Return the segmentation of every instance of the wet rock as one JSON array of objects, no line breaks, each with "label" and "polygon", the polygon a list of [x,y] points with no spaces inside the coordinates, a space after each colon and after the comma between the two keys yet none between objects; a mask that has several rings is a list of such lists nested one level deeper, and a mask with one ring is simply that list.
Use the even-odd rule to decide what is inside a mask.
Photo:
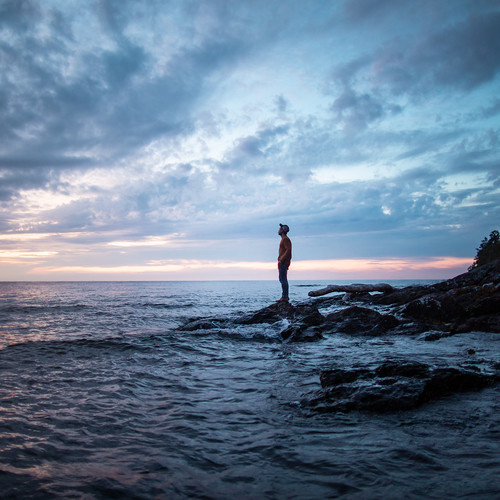
[{"label": "wet rock", "polygon": [[451,333],[465,333],[473,331],[478,331],[500,333],[500,313],[495,315],[476,317],[469,318],[464,321],[455,323],[451,329]]},{"label": "wet rock", "polygon": [[420,321],[425,323],[434,322],[446,322],[455,321],[465,316],[465,309],[459,304],[457,300],[450,296],[446,296],[440,297],[434,294],[420,298],[409,303],[402,311],[403,315]]},{"label": "wet rock", "polygon": [[431,286],[409,286],[395,291],[389,294],[376,295],[372,297],[372,303],[380,305],[400,305],[409,303],[409,302],[420,298],[432,292]]},{"label": "wet rock", "polygon": [[324,316],[319,312],[316,304],[300,304],[296,306],[285,302],[280,302],[271,305],[258,311],[235,320],[235,324],[245,324],[274,323],[286,319],[290,321],[290,325],[280,332],[281,338],[287,342],[310,342],[324,338],[318,328],[325,320]]},{"label": "wet rock", "polygon": [[247,324],[274,323],[283,319],[294,319],[298,314],[297,308],[288,302],[276,302],[260,310],[242,316],[234,321],[237,324]]},{"label": "wet rock", "polygon": [[323,338],[319,326],[325,322],[325,318],[318,310],[317,305],[310,303],[300,304],[296,306],[287,302],[278,302],[256,311],[234,318],[197,318],[178,328],[178,330],[189,331],[221,329],[226,329],[239,325],[274,324],[279,323],[284,320],[288,320],[289,325],[279,334],[284,341],[291,342],[310,342]]},{"label": "wet rock", "polygon": [[358,369],[350,369],[352,370],[338,369],[326,370],[322,371],[320,375],[320,379],[322,387],[330,387],[355,381],[360,378],[373,378],[374,374],[372,370],[360,368]]},{"label": "wet rock", "polygon": [[428,331],[424,333],[420,336],[420,339],[426,341],[434,341],[451,336],[454,334],[447,331],[434,330],[432,331]]},{"label": "wet rock", "polygon": [[201,330],[214,329],[223,327],[227,324],[227,320],[222,319],[218,318],[202,318],[200,319],[196,319],[189,322],[178,329],[185,331],[192,331]]},{"label": "wet rock", "polygon": [[301,323],[308,327],[311,326],[317,326],[322,324],[325,322],[325,318],[318,310],[316,305],[312,304],[304,304],[296,307],[294,318],[300,318]]},{"label": "wet rock", "polygon": [[382,314],[372,309],[356,306],[352,306],[337,312],[327,315],[325,323],[321,331],[331,333],[338,332],[347,333],[353,335],[376,336],[381,335],[400,325],[400,321],[392,315]]},{"label": "wet rock", "polygon": [[318,326],[325,322],[325,317],[320,313],[315,305],[307,304],[303,304],[296,307],[292,316],[293,322],[280,333],[282,339],[288,342],[308,342],[318,340],[324,338]]},{"label": "wet rock", "polygon": [[283,330],[280,334],[283,340],[287,342],[310,342],[322,339],[323,335],[321,334],[320,329],[316,326],[309,326],[302,324],[292,324],[287,328]]},{"label": "wet rock", "polygon": [[454,393],[476,391],[493,384],[496,380],[496,376],[488,376],[472,369],[464,370],[450,367],[448,368],[438,368],[433,371],[429,380],[427,380],[424,389],[421,400],[424,402]]},{"label": "wet rock", "polygon": [[373,297],[372,303],[378,305],[386,305],[403,306],[401,313],[404,318],[411,319],[426,327],[431,327],[452,333],[463,333],[474,330],[479,331],[500,332],[500,259],[480,267],[451,279],[429,286],[413,286],[398,290],[392,293]]},{"label": "wet rock", "polygon": [[304,405],[308,406],[319,412],[346,412],[356,410],[380,413],[412,409],[431,401],[457,393],[480,390],[499,381],[499,372],[482,373],[477,367],[441,367],[433,368],[427,364],[410,361],[402,362],[388,361],[373,369],[363,368],[325,370],[319,375],[323,389],[311,399],[303,401]]},{"label": "wet rock", "polygon": [[429,376],[430,370],[429,366],[423,363],[415,362],[405,362],[399,363],[391,361],[387,361],[375,369],[375,375],[378,377],[406,377],[425,378]]}]

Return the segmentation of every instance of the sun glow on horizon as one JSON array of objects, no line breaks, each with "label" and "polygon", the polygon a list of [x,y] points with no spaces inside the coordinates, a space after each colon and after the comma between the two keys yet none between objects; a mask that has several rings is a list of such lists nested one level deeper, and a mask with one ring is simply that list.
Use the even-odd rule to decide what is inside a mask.
[{"label": "sun glow on horizon", "polygon": [[[140,276],[150,276],[154,274],[157,278],[194,279],[212,280],[223,279],[273,279],[277,263],[258,261],[234,261],[173,259],[161,261],[152,261],[146,264],[136,265],[98,266],[94,265],[68,266],[42,266],[31,269],[30,275],[58,276],[62,274],[96,276],[121,276],[128,279]],[[464,272],[472,262],[470,258],[450,257],[433,257],[427,258],[349,259],[312,260],[294,261],[290,269],[290,279],[319,279],[322,275],[326,279],[355,279],[362,278],[367,279],[384,277],[396,279],[410,276],[417,277],[420,273],[424,277],[429,277],[429,273],[442,271],[440,278],[447,274]]]}]

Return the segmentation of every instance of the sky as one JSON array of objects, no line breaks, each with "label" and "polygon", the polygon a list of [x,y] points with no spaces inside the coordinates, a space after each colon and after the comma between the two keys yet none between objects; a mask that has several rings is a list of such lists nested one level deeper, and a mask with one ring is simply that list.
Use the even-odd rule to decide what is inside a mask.
[{"label": "sky", "polygon": [[277,279],[278,223],[288,224],[294,252],[288,279],[384,279],[449,278],[467,270],[482,239],[500,224],[500,0],[233,0],[142,0],[0,0],[0,280],[138,280]]}]

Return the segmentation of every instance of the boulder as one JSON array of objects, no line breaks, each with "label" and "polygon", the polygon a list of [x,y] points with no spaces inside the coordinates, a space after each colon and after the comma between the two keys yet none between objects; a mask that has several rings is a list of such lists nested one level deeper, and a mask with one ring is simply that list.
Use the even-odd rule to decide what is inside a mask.
[{"label": "boulder", "polygon": [[418,320],[424,323],[447,322],[455,321],[464,317],[466,312],[465,310],[454,297],[448,295],[440,296],[436,294],[430,294],[412,301],[403,309],[402,314],[406,317]]},{"label": "boulder", "polygon": [[283,319],[295,320],[299,320],[305,323],[309,326],[318,325],[324,321],[324,317],[320,314],[316,305],[312,303],[299,304],[295,306],[288,302],[278,302],[254,312],[247,314],[235,319],[233,323],[240,324],[247,324],[274,323]]},{"label": "boulder", "polygon": [[311,398],[304,400],[303,404],[319,412],[331,412],[366,411],[379,413],[406,410],[418,407],[430,401],[446,397],[452,394],[471,391],[477,391],[494,384],[500,379],[498,367],[488,373],[483,373],[476,367],[432,367],[426,364],[412,361],[388,361],[374,368],[335,369],[321,371],[320,378],[322,389]]},{"label": "boulder", "polygon": [[393,315],[382,314],[374,310],[368,308],[356,306],[352,306],[326,316],[326,320],[321,331],[331,333],[338,332],[347,333],[353,335],[376,336],[384,334],[390,330],[400,325],[400,321]]}]

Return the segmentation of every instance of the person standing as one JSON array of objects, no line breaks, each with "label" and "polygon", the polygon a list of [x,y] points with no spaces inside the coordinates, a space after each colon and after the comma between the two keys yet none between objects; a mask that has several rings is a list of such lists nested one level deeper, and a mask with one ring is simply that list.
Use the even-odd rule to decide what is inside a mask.
[{"label": "person standing", "polygon": [[289,287],[287,277],[287,272],[289,268],[292,256],[292,245],[291,241],[287,235],[289,231],[288,225],[279,223],[280,228],[278,233],[281,237],[279,248],[278,263],[279,279],[282,289],[282,297],[277,301],[280,302],[284,301],[288,303],[289,297]]}]

